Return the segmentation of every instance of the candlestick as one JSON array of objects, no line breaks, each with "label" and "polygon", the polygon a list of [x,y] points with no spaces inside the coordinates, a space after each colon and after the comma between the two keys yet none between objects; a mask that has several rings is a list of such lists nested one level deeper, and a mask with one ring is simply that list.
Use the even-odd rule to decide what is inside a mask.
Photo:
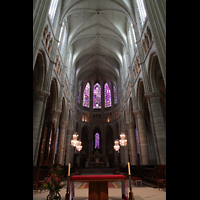
[{"label": "candlestick", "polygon": [[68,169],[68,176],[70,176],[70,164],[69,162]]},{"label": "candlestick", "polygon": [[130,175],[130,163],[128,161],[128,175]]}]

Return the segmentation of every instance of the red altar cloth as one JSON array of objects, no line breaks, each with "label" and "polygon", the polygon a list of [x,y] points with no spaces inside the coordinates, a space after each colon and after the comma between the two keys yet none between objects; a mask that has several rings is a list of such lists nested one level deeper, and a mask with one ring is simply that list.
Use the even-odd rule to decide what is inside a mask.
[{"label": "red altar cloth", "polygon": [[122,175],[75,175],[70,178],[69,194],[70,200],[72,200],[74,196],[74,181],[83,182],[101,181],[113,182],[114,181],[121,181],[121,185],[122,197],[123,199],[128,200],[128,194],[127,181],[126,176]]}]

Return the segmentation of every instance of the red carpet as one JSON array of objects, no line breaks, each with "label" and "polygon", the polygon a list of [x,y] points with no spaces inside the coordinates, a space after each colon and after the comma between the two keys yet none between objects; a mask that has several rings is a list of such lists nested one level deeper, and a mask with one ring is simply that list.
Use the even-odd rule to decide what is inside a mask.
[{"label": "red carpet", "polygon": [[[112,189],[116,188],[120,188],[120,187],[117,183],[113,182],[108,182],[108,188],[112,188]],[[89,185],[89,183],[85,182],[86,183],[82,183],[77,189],[87,189]]]}]

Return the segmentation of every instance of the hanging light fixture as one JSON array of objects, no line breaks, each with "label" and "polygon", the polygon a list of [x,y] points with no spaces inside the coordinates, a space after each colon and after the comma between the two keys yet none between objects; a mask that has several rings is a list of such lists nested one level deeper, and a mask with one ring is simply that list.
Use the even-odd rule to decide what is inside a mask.
[{"label": "hanging light fixture", "polygon": [[125,138],[125,134],[122,132],[120,135],[121,140],[120,138],[119,142],[121,146],[126,146],[127,144],[127,140]]},{"label": "hanging light fixture", "polygon": [[82,150],[81,142],[82,141],[78,140],[77,141],[78,135],[76,131],[73,135],[73,140],[71,140],[71,144],[74,148],[75,146],[77,150],[80,151]]},{"label": "hanging light fixture", "polygon": [[74,135],[73,133],[73,140],[71,140],[71,145],[75,147],[76,147],[78,140],[77,142],[78,135],[76,131]]},{"label": "hanging light fixture", "polygon": [[76,149],[79,151],[81,151],[82,150],[81,141],[77,141]]},{"label": "hanging light fixture", "polygon": [[116,141],[113,143],[115,143],[114,147],[115,151],[118,151],[120,149],[119,142],[118,140],[114,140]]}]

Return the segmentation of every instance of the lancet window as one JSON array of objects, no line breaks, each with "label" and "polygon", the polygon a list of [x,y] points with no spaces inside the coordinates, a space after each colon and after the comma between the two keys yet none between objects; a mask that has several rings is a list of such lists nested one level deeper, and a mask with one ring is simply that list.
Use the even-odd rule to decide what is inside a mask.
[{"label": "lancet window", "polygon": [[111,92],[109,87],[107,83],[106,83],[104,87],[105,95],[105,108],[110,107],[111,107]]},{"label": "lancet window", "polygon": [[93,108],[98,108],[96,109],[101,108],[101,88],[100,84],[96,83],[94,86],[94,91],[93,104]]},{"label": "lancet window", "polygon": [[89,106],[90,102],[90,85],[91,84],[87,83],[83,94],[83,105],[84,107],[88,107],[89,109],[90,104]]}]

